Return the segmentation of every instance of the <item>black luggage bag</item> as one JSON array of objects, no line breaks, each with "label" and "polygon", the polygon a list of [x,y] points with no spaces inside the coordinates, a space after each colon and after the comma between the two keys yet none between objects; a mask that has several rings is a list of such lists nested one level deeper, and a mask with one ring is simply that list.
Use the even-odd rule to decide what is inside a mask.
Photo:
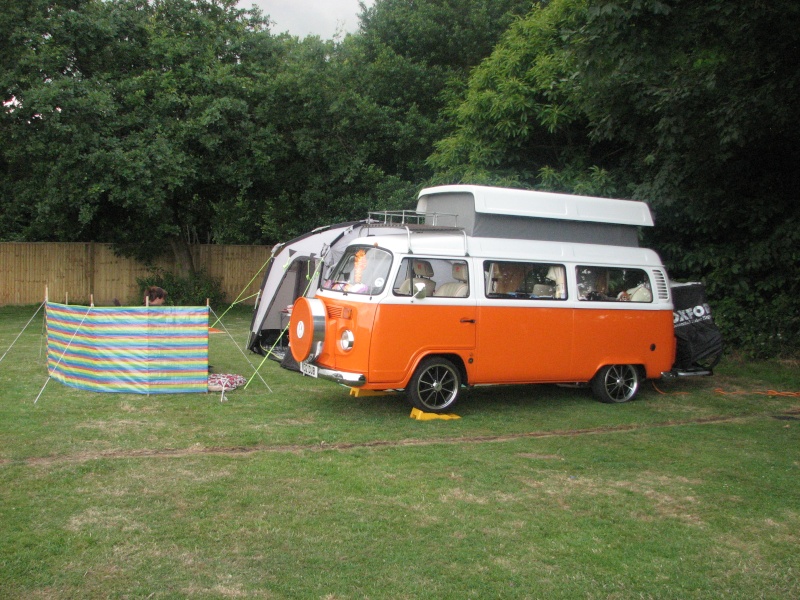
[{"label": "black luggage bag", "polygon": [[672,292],[674,307],[674,328],[676,339],[676,359],[673,368],[678,371],[710,371],[720,360],[723,349],[723,341],[721,333],[715,325],[702,283],[688,283],[678,284],[672,283]]}]

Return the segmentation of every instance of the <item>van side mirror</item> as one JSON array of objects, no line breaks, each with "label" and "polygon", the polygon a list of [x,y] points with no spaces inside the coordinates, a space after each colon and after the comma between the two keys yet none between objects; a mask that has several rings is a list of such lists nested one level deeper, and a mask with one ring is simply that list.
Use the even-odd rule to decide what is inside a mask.
[{"label": "van side mirror", "polygon": [[425,283],[415,283],[414,285],[415,291],[413,297],[416,299],[422,299],[426,298],[427,294],[427,289]]}]

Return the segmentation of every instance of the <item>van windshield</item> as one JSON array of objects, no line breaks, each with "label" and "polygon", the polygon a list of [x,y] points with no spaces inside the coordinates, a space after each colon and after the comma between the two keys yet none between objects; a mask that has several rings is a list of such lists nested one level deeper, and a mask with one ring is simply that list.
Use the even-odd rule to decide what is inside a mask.
[{"label": "van windshield", "polygon": [[392,256],[389,252],[375,247],[361,246],[355,246],[348,249],[332,273],[330,279],[325,280],[322,285],[322,289],[349,293],[371,295],[381,293],[387,280],[392,261]]}]

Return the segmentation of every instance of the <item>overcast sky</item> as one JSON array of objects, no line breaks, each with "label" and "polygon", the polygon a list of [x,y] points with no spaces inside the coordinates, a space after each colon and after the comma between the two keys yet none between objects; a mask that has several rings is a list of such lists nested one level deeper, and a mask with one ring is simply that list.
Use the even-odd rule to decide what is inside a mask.
[{"label": "overcast sky", "polygon": [[[324,39],[331,39],[339,29],[345,32],[355,32],[358,26],[358,14],[360,10],[358,0],[240,0],[239,7],[248,8],[255,4],[276,23],[270,30],[275,34],[287,31],[291,34],[302,38],[310,34],[318,35]],[[367,0],[364,4],[371,5],[373,0]]]}]

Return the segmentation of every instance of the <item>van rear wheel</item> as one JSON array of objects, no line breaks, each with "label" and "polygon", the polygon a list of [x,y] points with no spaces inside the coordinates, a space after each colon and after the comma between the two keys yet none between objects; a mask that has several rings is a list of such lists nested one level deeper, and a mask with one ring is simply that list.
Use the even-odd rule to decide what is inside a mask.
[{"label": "van rear wheel", "polygon": [[456,402],[459,396],[461,381],[461,376],[459,370],[450,360],[439,357],[428,357],[421,362],[411,379],[407,391],[408,399],[411,405],[425,412],[441,413],[451,408]]},{"label": "van rear wheel", "polygon": [[606,403],[623,403],[631,400],[638,394],[642,378],[640,371],[635,365],[607,365],[600,369],[591,382],[592,391],[597,399]]}]

